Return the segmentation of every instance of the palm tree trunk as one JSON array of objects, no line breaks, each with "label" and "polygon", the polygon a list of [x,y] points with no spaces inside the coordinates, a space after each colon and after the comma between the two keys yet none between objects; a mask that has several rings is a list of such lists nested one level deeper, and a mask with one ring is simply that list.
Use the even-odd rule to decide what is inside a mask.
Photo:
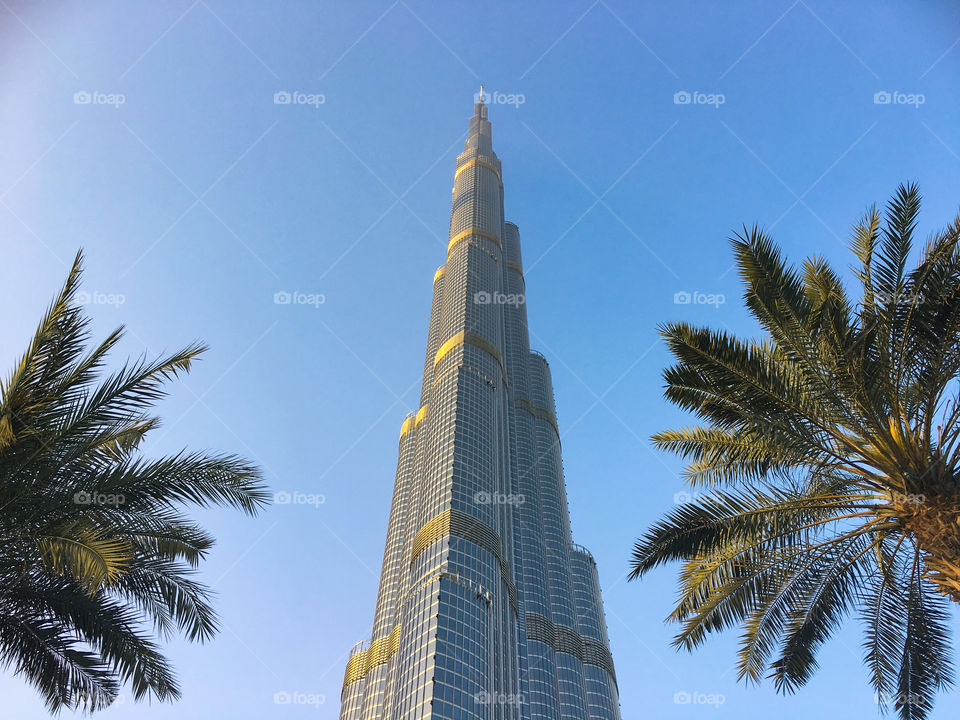
[{"label": "palm tree trunk", "polygon": [[953,482],[942,482],[933,495],[915,496],[915,500],[904,514],[905,527],[913,536],[917,544],[924,553],[924,560],[928,571],[924,577],[934,584],[942,594],[960,605],[960,492]]}]

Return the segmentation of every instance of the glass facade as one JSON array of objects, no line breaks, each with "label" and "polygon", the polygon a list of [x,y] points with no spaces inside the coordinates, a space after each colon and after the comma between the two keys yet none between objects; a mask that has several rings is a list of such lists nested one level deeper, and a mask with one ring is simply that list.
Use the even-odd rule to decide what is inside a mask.
[{"label": "glass facade", "polygon": [[457,157],[446,263],[435,274],[420,409],[404,420],[372,637],[351,650],[341,697],[340,720],[620,720],[620,710],[596,567],[590,553],[572,543],[551,377],[545,358],[529,348],[519,230],[504,219],[501,164],[493,150],[486,105],[476,102],[464,151]]}]

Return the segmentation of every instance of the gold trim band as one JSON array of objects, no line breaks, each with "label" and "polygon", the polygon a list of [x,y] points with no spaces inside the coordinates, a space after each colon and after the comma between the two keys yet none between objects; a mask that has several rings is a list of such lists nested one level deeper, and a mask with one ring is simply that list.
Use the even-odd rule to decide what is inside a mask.
[{"label": "gold trim band", "polygon": [[603,642],[581,634],[569,628],[553,623],[550,619],[534,613],[527,613],[525,619],[527,640],[537,640],[552,647],[555,652],[564,652],[578,658],[582,663],[597,666],[607,671],[615,684],[617,683],[612,656],[609,650]]},{"label": "gold trim band", "polygon": [[501,570],[501,575],[507,590],[512,608],[517,612],[518,606],[517,590],[512,582],[509,567],[501,551],[499,536],[495,531],[476,518],[457,510],[449,509],[429,520],[414,536],[410,563],[412,564],[427,547],[438,540],[448,536],[456,536],[470,541],[494,555]]},{"label": "gold trim band", "polygon": [[409,415],[404,421],[401,429],[400,440],[409,432],[419,426],[426,416],[429,408],[429,405],[423,405],[415,415]]},{"label": "gold trim band", "polygon": [[514,270],[520,274],[522,279],[524,276],[523,270],[521,264],[511,261],[506,263],[507,268]]},{"label": "gold trim band", "polygon": [[517,398],[514,403],[517,408],[524,410],[537,419],[545,420],[553,427],[559,439],[560,435],[556,418],[551,410],[547,408],[534,405],[528,400],[524,398]]},{"label": "gold trim band", "polygon": [[364,678],[372,668],[386,663],[395,655],[399,648],[400,626],[396,625],[389,635],[373,640],[368,648],[359,651],[350,657],[346,667],[343,685],[344,689],[349,685]]},{"label": "gold trim band", "polygon": [[501,240],[496,234],[475,227],[471,227],[457,234],[451,238],[448,244],[448,257],[454,246],[463,240],[474,236],[478,236],[494,242],[497,246],[502,248]]},{"label": "gold trim band", "polygon": [[502,180],[500,170],[493,164],[479,158],[473,158],[456,169],[454,181],[460,176],[460,174],[469,169],[475,167],[481,167],[489,170],[493,172],[502,185]]},{"label": "gold trim band", "polygon": [[438,279],[439,279],[445,275],[445,266],[440,266],[435,273],[433,282],[436,283]]},{"label": "gold trim band", "polygon": [[502,357],[497,347],[481,336],[465,331],[461,331],[446,341],[439,349],[436,354],[434,362],[434,371],[444,357],[458,347],[462,345],[470,345],[479,349],[492,356],[497,362],[500,367],[501,371],[505,374],[503,366]]}]

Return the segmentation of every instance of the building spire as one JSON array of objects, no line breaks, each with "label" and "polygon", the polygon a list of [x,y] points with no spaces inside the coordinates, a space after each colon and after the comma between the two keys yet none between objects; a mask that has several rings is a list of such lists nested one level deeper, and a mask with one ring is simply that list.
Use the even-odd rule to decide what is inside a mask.
[{"label": "building spire", "polygon": [[492,135],[490,123],[488,119],[488,109],[484,103],[484,85],[481,84],[479,92],[474,97],[474,112],[469,124],[468,138],[465,145],[466,149],[475,149],[483,154],[492,155]]}]

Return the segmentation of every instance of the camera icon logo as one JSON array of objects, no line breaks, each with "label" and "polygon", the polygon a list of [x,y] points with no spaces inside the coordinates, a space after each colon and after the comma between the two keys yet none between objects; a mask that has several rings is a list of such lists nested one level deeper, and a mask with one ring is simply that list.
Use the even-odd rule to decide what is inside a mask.
[{"label": "camera icon logo", "polygon": [[84,491],[80,491],[75,493],[73,497],[75,504],[80,505],[87,505],[91,504],[92,500],[92,496],[90,492]]},{"label": "camera icon logo", "polygon": [[285,91],[279,91],[274,93],[273,100],[275,105],[286,105],[291,104],[292,97],[290,92]]},{"label": "camera icon logo", "polygon": [[686,91],[679,91],[674,93],[673,100],[674,104],[679,105],[685,105],[691,103],[691,94]]},{"label": "camera icon logo", "polygon": [[690,293],[686,291],[679,291],[674,294],[674,304],[681,305],[685,305],[690,304],[692,298]]},{"label": "camera icon logo", "polygon": [[90,93],[86,91],[79,91],[73,94],[73,100],[74,104],[81,105],[91,104],[92,100],[92,97]]},{"label": "camera icon logo", "polygon": [[483,305],[490,304],[492,300],[491,292],[483,291],[479,291],[474,294],[474,303],[476,304]]},{"label": "camera icon logo", "polygon": [[686,691],[680,691],[674,694],[674,704],[681,705],[691,704],[692,698],[690,693]]},{"label": "camera icon logo", "polygon": [[274,503],[278,505],[286,505],[291,503],[291,494],[285,491],[281,491],[274,494]]},{"label": "camera icon logo", "polygon": [[289,305],[292,301],[292,297],[291,293],[284,291],[279,291],[274,294],[273,298],[274,304],[281,305]]},{"label": "camera icon logo", "polygon": [[284,691],[280,691],[275,693],[273,697],[274,704],[283,705],[291,704],[291,696],[289,692]]},{"label": "camera icon logo", "polygon": [[884,105],[891,104],[892,98],[891,93],[884,91],[880,91],[873,94],[875,95],[873,97],[874,104],[880,105]]}]

